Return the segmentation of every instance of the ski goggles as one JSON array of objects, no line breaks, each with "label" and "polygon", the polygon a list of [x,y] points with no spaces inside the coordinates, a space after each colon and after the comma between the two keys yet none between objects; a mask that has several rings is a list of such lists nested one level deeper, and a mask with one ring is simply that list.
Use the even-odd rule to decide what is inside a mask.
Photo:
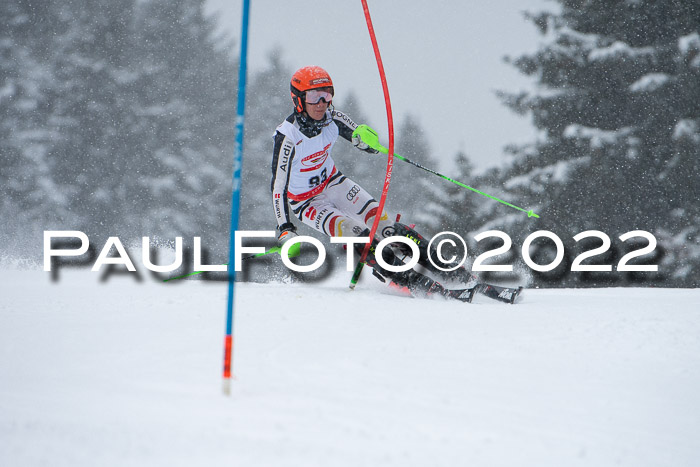
[{"label": "ski goggles", "polygon": [[330,103],[333,97],[332,93],[325,90],[320,90],[315,89],[306,91],[305,95],[305,99],[306,103],[311,104],[318,104],[322,98],[326,103]]}]

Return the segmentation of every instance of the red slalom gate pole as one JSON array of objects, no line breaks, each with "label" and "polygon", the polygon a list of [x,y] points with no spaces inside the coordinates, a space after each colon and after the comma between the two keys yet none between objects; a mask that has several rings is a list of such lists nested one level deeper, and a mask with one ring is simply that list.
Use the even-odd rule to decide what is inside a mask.
[{"label": "red slalom gate pole", "polygon": [[393,118],[390,99],[386,77],[370,14],[368,5],[366,0],[361,0],[370,38],[372,43],[384,94],[387,115],[389,142],[386,173],[382,192],[379,203],[378,210],[371,228],[369,237],[370,241],[366,244],[351,280],[350,289],[354,290],[367,257],[383,211],[390,183],[393,166],[394,144]]}]

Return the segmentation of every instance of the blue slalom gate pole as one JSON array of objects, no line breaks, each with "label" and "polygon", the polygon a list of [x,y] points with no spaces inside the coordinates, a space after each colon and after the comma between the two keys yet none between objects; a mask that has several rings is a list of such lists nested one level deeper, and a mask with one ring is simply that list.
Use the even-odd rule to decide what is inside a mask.
[{"label": "blue slalom gate pole", "polygon": [[230,229],[230,239],[228,273],[228,295],[226,325],[226,332],[224,346],[223,393],[230,396],[231,388],[233,348],[235,281],[236,274],[235,267],[235,233],[238,229],[240,204],[241,171],[243,146],[246,80],[248,34],[249,16],[249,0],[243,0],[243,4],[240,59],[239,66],[238,93],[237,112],[235,126],[235,136],[233,170],[233,178]]}]

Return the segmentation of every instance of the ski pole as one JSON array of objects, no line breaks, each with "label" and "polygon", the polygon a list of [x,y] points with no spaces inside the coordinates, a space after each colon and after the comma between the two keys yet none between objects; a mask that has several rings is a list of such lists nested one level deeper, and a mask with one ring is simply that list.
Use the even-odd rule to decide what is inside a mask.
[{"label": "ski pole", "polygon": [[[277,246],[269,249],[264,252],[250,255],[241,258],[243,261],[267,255],[281,252],[281,246]],[[196,271],[179,276],[162,280],[165,282],[182,279],[191,276],[203,273],[205,271]],[[300,253],[300,244],[295,244],[290,247],[288,257],[297,257]],[[230,263],[224,263],[223,265],[227,265]]]},{"label": "ski pole", "polygon": [[[446,180],[496,201],[523,212],[527,213],[528,217],[540,218],[533,210],[526,210],[467,185],[423,166],[404,157],[398,154],[394,153],[395,157],[414,166],[430,173],[438,176]],[[387,155],[388,150],[379,143],[377,134],[373,129],[368,126],[363,124],[358,126],[353,133],[353,136],[359,135],[363,142],[367,144],[374,149]]]}]

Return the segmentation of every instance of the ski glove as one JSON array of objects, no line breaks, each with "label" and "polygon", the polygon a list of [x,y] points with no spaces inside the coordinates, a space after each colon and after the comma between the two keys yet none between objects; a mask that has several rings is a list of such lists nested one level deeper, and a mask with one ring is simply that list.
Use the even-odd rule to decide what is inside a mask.
[{"label": "ski glove", "polygon": [[373,148],[372,148],[366,143],[363,141],[359,134],[353,134],[352,141],[353,145],[359,149],[372,154],[377,154],[380,152]]},{"label": "ski glove", "polygon": [[287,241],[292,238],[297,236],[296,231],[296,227],[291,223],[286,223],[279,226],[280,233],[277,238],[277,242],[280,247]]}]

